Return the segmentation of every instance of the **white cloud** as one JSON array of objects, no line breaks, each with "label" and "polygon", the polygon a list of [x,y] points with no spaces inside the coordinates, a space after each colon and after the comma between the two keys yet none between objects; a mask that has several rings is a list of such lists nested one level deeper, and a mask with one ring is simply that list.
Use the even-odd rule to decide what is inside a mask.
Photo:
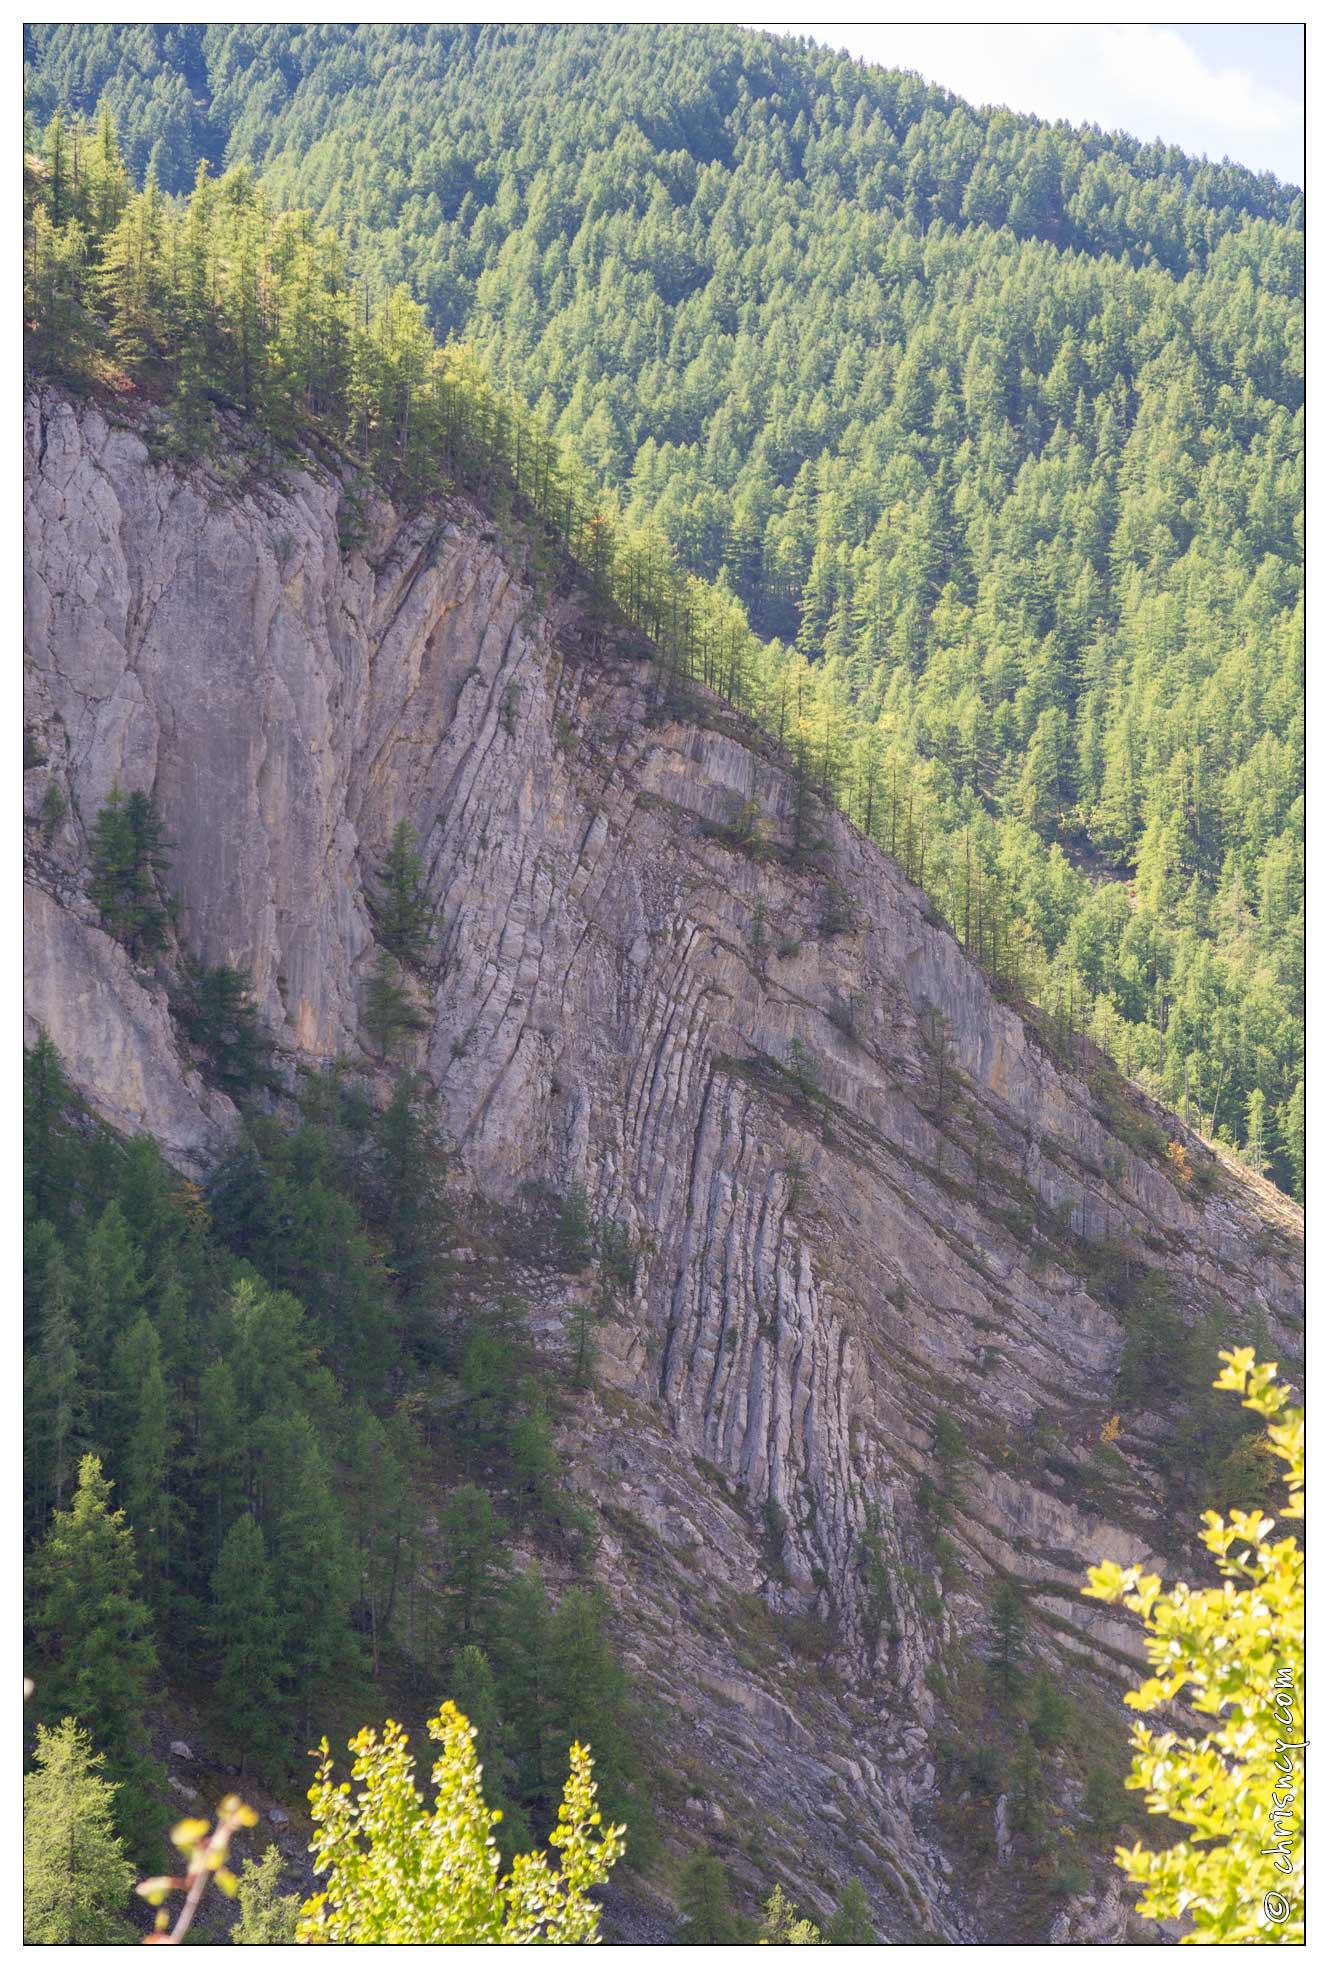
[{"label": "white cloud", "polygon": [[1271,169],[1287,180],[1301,182],[1302,103],[1232,66],[1212,66],[1174,27],[1151,25],[966,25],[848,24],[828,27],[814,24],[772,31],[805,34],[884,66],[913,69],[977,105],[996,104],[1049,119],[1093,123],[1149,141],[1156,137],[1217,159],[1226,154],[1256,170]]}]

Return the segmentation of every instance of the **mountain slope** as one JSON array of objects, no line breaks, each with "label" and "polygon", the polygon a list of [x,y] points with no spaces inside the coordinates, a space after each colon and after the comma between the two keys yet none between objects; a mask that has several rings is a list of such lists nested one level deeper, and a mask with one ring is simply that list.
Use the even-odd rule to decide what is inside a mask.
[{"label": "mountain slope", "polygon": [[871,777],[916,780],[935,815],[931,890],[956,922],[977,880],[1022,927],[1036,996],[1091,1031],[1129,1073],[1298,1192],[1302,1174],[1301,208],[1293,189],[1154,146],[972,108],[912,78],[738,29],[34,28],[28,40],[33,111],[114,106],[134,164],[185,190],[198,156],[261,167],[269,196],[337,229],[366,307],[407,282],[439,332],[465,335],[640,520],[658,523],[688,567],[733,589],[760,634],[795,641],[819,680],[806,725],[857,818],[872,810]]},{"label": "mountain slope", "polygon": [[997,1579],[1019,1586],[1040,1658],[1078,1694],[1083,1724],[1047,1767],[1053,1808],[1076,1826],[1090,1746],[1120,1739],[1115,1691],[1135,1643],[1130,1623],[1077,1599],[1083,1564],[1101,1554],[1188,1565],[1197,1399],[1214,1346],[1243,1338],[1294,1351],[1300,1292],[1296,1214],[1275,1192],[1147,1106],[1080,1040],[1039,1032],[1002,1001],[892,860],[827,805],[794,828],[801,791],[781,753],[716,698],[664,676],[633,640],[591,631],[578,593],[532,589],[514,536],[461,500],[404,513],[375,493],[347,528],[353,476],[310,460],[258,474],[235,436],[193,469],[152,462],[145,423],[43,389],[28,408],[30,722],[45,757],[28,775],[30,814],[57,783],[68,814],[49,839],[30,829],[29,1000],[92,1106],[206,1171],[233,1122],[175,1041],[154,967],[130,965],[85,900],[88,831],[113,782],[155,792],[173,842],[183,947],[251,970],[260,1007],[297,1062],[349,1055],[374,1087],[383,1076],[360,1036],[375,933],[364,890],[402,818],[420,835],[438,932],[414,1059],[442,1093],[470,1241],[453,1251],[461,1289],[501,1276],[530,1297],[551,1373],[569,1358],[579,1285],[515,1248],[533,1185],[585,1185],[595,1210],[624,1220],[645,1253],[631,1301],[601,1330],[595,1382],[565,1426],[570,1464],[598,1512],[598,1557],[672,1777],[660,1801],[671,1851],[706,1838],[753,1893],[782,1871],[818,1904],[861,1871],[884,1937],[1046,1937],[1057,1919],[1104,1940],[1126,1933],[1120,1896],[1095,1913],[1022,1857],[990,1781],[964,1763],[992,1723],[982,1670]]}]

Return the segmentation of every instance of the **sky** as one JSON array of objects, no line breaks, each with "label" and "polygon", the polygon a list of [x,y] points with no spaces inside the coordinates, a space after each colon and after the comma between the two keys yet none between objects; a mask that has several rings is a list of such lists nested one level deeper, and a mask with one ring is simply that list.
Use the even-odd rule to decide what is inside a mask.
[{"label": "sky", "polygon": [[1303,184],[1303,28],[1299,25],[1022,25],[852,24],[776,26],[774,32],[804,34],[882,66],[913,69],[976,105],[998,104],[1050,120],[1093,123],[1149,141],[1156,137],[1217,161],[1223,156],[1298,185]]}]

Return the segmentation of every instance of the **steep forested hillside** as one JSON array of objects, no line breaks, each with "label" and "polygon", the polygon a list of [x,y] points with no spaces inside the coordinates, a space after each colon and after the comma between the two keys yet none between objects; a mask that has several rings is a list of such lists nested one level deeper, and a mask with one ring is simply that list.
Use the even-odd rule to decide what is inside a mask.
[{"label": "steep forested hillside", "polygon": [[369,315],[405,282],[439,336],[459,335],[620,500],[628,520],[658,526],[684,565],[738,598],[758,635],[793,645],[811,667],[780,734],[821,751],[820,778],[870,832],[903,779],[929,826],[923,881],[967,939],[994,897],[1023,949],[1020,981],[1064,1021],[1085,1027],[1153,1091],[1299,1190],[1301,1179],[1301,198],[1291,187],[1165,148],[971,108],[916,79],[734,29],[145,27],[30,30],[31,111],[114,109],[134,172],[183,192],[199,158],[259,166],[269,201],[304,208],[339,236],[357,308]]}]

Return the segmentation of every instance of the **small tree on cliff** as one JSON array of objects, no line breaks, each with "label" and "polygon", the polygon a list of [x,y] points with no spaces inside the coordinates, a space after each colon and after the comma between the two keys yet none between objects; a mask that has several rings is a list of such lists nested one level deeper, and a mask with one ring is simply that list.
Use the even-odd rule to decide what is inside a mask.
[{"label": "small tree on cliff", "polygon": [[428,952],[430,908],[416,834],[404,819],[395,828],[386,860],[375,871],[379,893],[370,901],[378,938],[401,964],[421,965]]},{"label": "small tree on cliff", "polygon": [[364,1019],[365,1027],[380,1055],[385,1056],[404,1033],[424,1029],[428,1022],[412,999],[403,979],[401,965],[385,951],[380,956],[369,982]]},{"label": "small tree on cliff", "polygon": [[92,868],[89,890],[108,932],[135,954],[160,948],[165,941],[168,913],[161,900],[161,885],[170,862],[162,821],[151,796],[139,791],[125,797],[117,780],[95,822],[90,841]]},{"label": "small tree on cliff", "polygon": [[874,1945],[877,1939],[871,1918],[871,1912],[865,1889],[860,1879],[853,1877],[847,1883],[841,1894],[832,1918],[825,1931],[824,1940],[828,1945]]},{"label": "small tree on cliff", "polygon": [[1003,1580],[998,1587],[993,1601],[988,1658],[989,1669],[995,1686],[1004,1697],[1009,1698],[1017,1694],[1023,1685],[1027,1619],[1024,1601],[1018,1589],[1009,1581]]},{"label": "small tree on cliff", "polygon": [[679,1883],[679,1903],[686,1921],[686,1939],[691,1944],[728,1945],[740,1941],[739,1924],[731,1905],[729,1880],[724,1866],[715,1855],[707,1853],[693,1854],[684,1866]]}]

